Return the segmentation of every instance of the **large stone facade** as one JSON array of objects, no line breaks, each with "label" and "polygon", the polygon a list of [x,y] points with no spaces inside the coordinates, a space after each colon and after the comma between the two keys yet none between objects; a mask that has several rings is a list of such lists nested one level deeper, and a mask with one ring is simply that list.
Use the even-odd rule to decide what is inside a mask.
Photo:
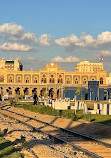
[{"label": "large stone facade", "polygon": [[99,81],[100,86],[106,85],[106,70],[99,70],[92,72],[66,72],[66,71],[59,68],[57,64],[51,63],[49,64],[47,64],[45,68],[38,71],[19,71],[3,69],[0,69],[0,84],[1,94],[2,96],[8,93],[9,97],[15,97],[16,95],[20,95],[24,94],[28,96],[32,96],[35,91],[36,91],[38,95],[42,94],[43,90],[44,88],[46,93],[49,95],[52,90],[56,97],[62,97],[63,93],[63,89],[70,86],[73,87],[81,87],[79,86],[86,87],[86,89],[88,85],[88,81]]}]

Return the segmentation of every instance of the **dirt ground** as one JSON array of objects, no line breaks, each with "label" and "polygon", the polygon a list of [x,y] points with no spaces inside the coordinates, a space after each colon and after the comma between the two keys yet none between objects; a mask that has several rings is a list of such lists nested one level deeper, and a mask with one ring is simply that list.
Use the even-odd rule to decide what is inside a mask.
[{"label": "dirt ground", "polygon": [[11,107],[10,110],[14,110],[16,112],[25,114],[25,115],[33,117],[47,122],[57,126],[60,127],[61,127],[74,131],[81,133],[87,134],[88,135],[105,142],[110,143],[111,143],[111,126],[99,124],[100,123],[94,123],[83,120],[76,121],[76,122],[71,120],[71,119],[62,118],[55,116],[44,115],[39,113],[29,111],[19,108]]},{"label": "dirt ground", "polygon": [[[20,139],[21,134],[25,136],[27,141],[29,142],[30,150],[31,151],[26,150],[22,151],[25,153],[25,158],[33,158],[37,157],[44,158],[54,158],[52,157],[60,158],[64,158],[64,154],[60,154],[59,152],[53,150],[46,145],[51,143],[46,137],[42,138],[44,137],[40,134],[35,134],[37,133],[32,134],[27,126],[24,131],[24,125],[17,124],[17,122],[12,120],[7,120],[7,118],[5,117],[3,118],[0,114],[0,126],[1,130],[8,128],[9,133],[5,138],[9,140],[14,141],[18,139]],[[91,136],[99,140],[109,143],[111,143],[111,126],[104,125],[96,123],[92,123],[82,120],[80,120],[76,122],[69,119],[64,118],[60,118],[56,116],[52,116],[46,115],[41,114],[25,110],[21,108],[10,107],[10,110],[27,115],[47,122],[57,126],[65,128],[81,133]],[[66,147],[64,150],[65,150],[66,153]],[[81,157],[79,154],[78,157]],[[19,146],[19,142],[17,145]],[[61,147],[59,147],[59,148],[63,148]],[[85,158],[87,157],[85,156],[84,156]],[[58,149],[58,145],[57,147]],[[72,157],[74,157],[73,155]],[[31,141],[32,140],[34,141]]]},{"label": "dirt ground", "polygon": [[[4,117],[1,113],[0,115],[0,130],[2,131],[7,128],[8,128],[8,133],[5,137],[5,139],[12,141],[15,145],[15,147],[19,147],[21,146],[20,139],[21,135],[25,137],[27,142],[28,142],[28,150],[22,150],[21,152],[25,154],[25,158],[64,158],[66,157],[71,158],[76,157],[81,158],[89,158],[83,154],[82,153],[70,148],[70,146],[61,144],[55,144],[46,136],[44,136],[40,133],[35,132],[31,132],[31,128],[30,130],[26,125],[25,127],[25,129],[23,124],[19,123],[18,122],[7,117]],[[53,120],[53,116],[52,118],[46,115],[42,115],[18,108],[11,107],[10,110],[17,111],[15,112],[21,113],[21,111],[26,115],[34,116],[38,117],[38,115],[40,119],[45,118],[45,120],[50,121],[50,119]],[[74,153],[75,151],[77,155],[75,156],[74,157]],[[54,151],[53,149],[54,147]]]}]

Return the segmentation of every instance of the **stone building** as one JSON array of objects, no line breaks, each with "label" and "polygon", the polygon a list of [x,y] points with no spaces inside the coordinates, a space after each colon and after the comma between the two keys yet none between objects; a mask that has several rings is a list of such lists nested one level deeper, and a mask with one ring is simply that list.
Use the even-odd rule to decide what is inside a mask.
[{"label": "stone building", "polygon": [[76,72],[94,72],[99,70],[103,70],[103,63],[91,63],[88,61],[85,61],[78,63],[76,67]]},{"label": "stone building", "polygon": [[[4,60],[5,65],[4,67],[3,60],[0,63],[3,66],[0,66],[0,88],[1,94],[2,96],[8,94],[9,97],[14,97],[17,95],[19,95],[32,96],[34,92],[37,92],[38,95],[48,94],[49,95],[53,93],[57,97],[63,97],[63,91],[65,88],[66,87],[79,87],[81,86],[87,88],[88,86],[88,81],[99,81],[99,85],[100,87],[106,85],[106,70],[103,70],[103,65],[100,63],[96,63],[95,65],[91,63],[90,67],[94,67],[92,68],[98,70],[96,71],[90,71],[90,68],[87,68],[88,71],[82,71],[78,69],[79,65],[77,65],[76,70],[75,72],[66,72],[66,71],[59,68],[57,64],[51,63],[47,64],[45,68],[38,71],[24,71],[21,69],[20,68],[20,63],[18,60],[18,68],[15,64],[12,70],[10,67],[10,69],[6,67],[7,61]],[[89,65],[90,64],[88,61],[88,66],[86,65],[85,64],[85,69],[90,66]],[[16,63],[15,59],[14,61],[10,61],[12,62],[16,64]],[[96,64],[98,68],[94,68]],[[100,69],[99,67],[100,64]]]}]

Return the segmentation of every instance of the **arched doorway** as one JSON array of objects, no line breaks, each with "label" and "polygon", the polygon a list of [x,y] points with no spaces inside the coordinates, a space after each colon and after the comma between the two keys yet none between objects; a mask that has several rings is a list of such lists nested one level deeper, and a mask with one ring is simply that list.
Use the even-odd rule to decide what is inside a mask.
[{"label": "arched doorway", "polygon": [[24,90],[24,95],[28,95],[29,93],[27,86]]},{"label": "arched doorway", "polygon": [[57,91],[57,97],[58,99],[60,95],[59,94],[59,88]]},{"label": "arched doorway", "polygon": [[57,98],[61,98],[61,92],[60,87],[57,91]]},{"label": "arched doorway", "polygon": [[103,77],[101,77],[100,80],[100,84],[103,84]]},{"label": "arched doorway", "polygon": [[46,97],[47,96],[48,88],[45,88],[45,87],[41,89],[40,94],[41,97],[44,96]]},{"label": "arched doorway", "polygon": [[85,96],[85,100],[88,100],[88,93],[86,91]]},{"label": "arched doorway", "polygon": [[44,89],[40,90],[40,97],[44,96],[43,95],[43,90]]},{"label": "arched doorway", "polygon": [[37,88],[33,88],[32,91],[32,96],[35,94],[37,94]]},{"label": "arched doorway", "polygon": [[16,95],[20,95],[20,88],[18,86],[15,90]]},{"label": "arched doorway", "polygon": [[12,95],[12,88],[10,87],[9,86],[7,90],[6,88],[6,90],[8,94],[8,95]]},{"label": "arched doorway", "polygon": [[54,91],[52,87],[49,91],[49,97],[52,98],[53,98]]},{"label": "arched doorway", "polygon": [[1,97],[4,96],[3,87],[0,87],[0,91]]}]

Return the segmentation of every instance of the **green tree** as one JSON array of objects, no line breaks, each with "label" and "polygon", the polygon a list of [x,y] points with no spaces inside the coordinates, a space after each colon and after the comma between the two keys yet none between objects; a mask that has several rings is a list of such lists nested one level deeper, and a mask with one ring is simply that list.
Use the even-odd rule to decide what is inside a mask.
[{"label": "green tree", "polygon": [[75,93],[78,97],[81,93],[81,100],[84,100],[84,98],[82,94],[82,88],[78,87]]},{"label": "green tree", "polygon": [[80,95],[81,91],[80,87],[78,87],[75,93],[77,96]]}]

